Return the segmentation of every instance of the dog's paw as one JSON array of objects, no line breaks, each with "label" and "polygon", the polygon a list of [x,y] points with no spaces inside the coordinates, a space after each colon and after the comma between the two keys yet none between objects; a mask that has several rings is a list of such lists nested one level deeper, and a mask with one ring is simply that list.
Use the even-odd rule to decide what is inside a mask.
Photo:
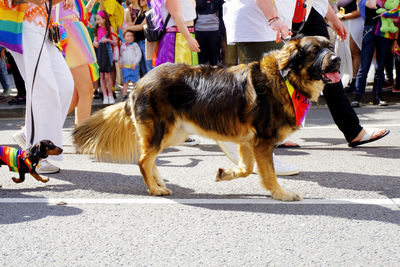
[{"label": "dog's paw", "polygon": [[46,183],[49,181],[49,177],[42,177],[41,182]]},{"label": "dog's paw", "polygon": [[285,191],[283,190],[278,192],[272,193],[272,195],[273,199],[283,201],[299,201],[303,199],[301,195],[295,192]]},{"label": "dog's paw", "polygon": [[160,196],[171,195],[172,193],[172,191],[165,187],[154,187],[156,188],[149,189],[150,196],[151,195],[156,196]]},{"label": "dog's paw", "polygon": [[12,179],[15,183],[19,183],[24,182],[22,180],[14,177],[12,177]]},{"label": "dog's paw", "polygon": [[217,182],[224,181],[228,181],[233,179],[237,177],[234,176],[234,171],[230,169],[227,172],[225,169],[221,168],[219,168],[216,175],[215,181]]}]

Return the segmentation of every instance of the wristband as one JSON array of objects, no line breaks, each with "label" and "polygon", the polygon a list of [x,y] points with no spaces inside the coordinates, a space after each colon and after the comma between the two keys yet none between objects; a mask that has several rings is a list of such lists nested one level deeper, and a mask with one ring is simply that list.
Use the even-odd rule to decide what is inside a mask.
[{"label": "wristband", "polygon": [[276,21],[280,19],[277,15],[276,17],[273,17],[268,20],[268,23],[270,27],[275,21]]}]

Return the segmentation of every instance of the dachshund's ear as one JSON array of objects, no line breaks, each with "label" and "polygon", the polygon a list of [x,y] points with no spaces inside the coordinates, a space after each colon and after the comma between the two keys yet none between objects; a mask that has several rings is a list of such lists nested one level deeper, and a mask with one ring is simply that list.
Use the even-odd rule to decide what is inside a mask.
[{"label": "dachshund's ear", "polygon": [[34,158],[39,158],[40,156],[40,145],[41,147],[40,143],[35,145],[30,148],[28,153],[29,157]]},{"label": "dachshund's ear", "polygon": [[40,157],[43,158],[47,158],[48,154],[47,156],[47,152],[48,142],[44,141],[42,141],[39,143],[39,147]]}]

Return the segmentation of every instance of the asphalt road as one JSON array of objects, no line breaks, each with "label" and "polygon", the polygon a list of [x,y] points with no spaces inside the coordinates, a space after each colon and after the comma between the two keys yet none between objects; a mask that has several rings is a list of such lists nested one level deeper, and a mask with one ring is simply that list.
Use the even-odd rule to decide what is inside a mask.
[{"label": "asphalt road", "polygon": [[[285,188],[302,194],[305,200],[294,203],[285,203],[272,200],[267,192],[261,187],[258,176],[254,174],[246,178],[228,182],[213,182],[218,168],[233,166],[212,140],[203,139],[198,147],[179,146],[168,149],[159,156],[157,165],[173,195],[168,197],[149,197],[136,164],[115,164],[98,162],[85,155],[75,154],[71,142],[72,118],[68,118],[64,129],[65,147],[64,160],[58,164],[63,170],[58,174],[51,175],[48,184],[39,183],[29,176],[23,184],[14,184],[11,180],[12,175],[5,166],[0,169],[0,234],[0,266],[274,266],[400,266],[400,104],[385,107],[365,106],[357,110],[363,125],[370,127],[388,127],[392,133],[379,141],[354,149],[348,148],[344,138],[335,126],[325,106],[312,107],[307,117],[306,126],[291,138],[302,146],[297,149],[275,149],[282,160],[296,165],[302,170],[299,175],[277,179]],[[0,140],[2,145],[16,145],[11,136],[23,124],[23,119],[0,119]]]}]

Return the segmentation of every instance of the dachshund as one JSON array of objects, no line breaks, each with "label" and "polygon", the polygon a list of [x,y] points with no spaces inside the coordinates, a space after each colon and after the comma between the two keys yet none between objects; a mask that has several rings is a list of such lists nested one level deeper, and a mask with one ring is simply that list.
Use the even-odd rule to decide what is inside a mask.
[{"label": "dachshund", "polygon": [[6,146],[0,146],[0,165],[8,165],[10,171],[19,173],[19,178],[13,177],[12,180],[16,183],[22,183],[25,179],[25,174],[29,173],[37,180],[41,182],[45,183],[49,181],[48,177],[42,178],[36,171],[36,167],[40,160],[46,158],[50,155],[58,155],[62,153],[63,149],[55,145],[49,140],[42,140],[26,151]]}]

